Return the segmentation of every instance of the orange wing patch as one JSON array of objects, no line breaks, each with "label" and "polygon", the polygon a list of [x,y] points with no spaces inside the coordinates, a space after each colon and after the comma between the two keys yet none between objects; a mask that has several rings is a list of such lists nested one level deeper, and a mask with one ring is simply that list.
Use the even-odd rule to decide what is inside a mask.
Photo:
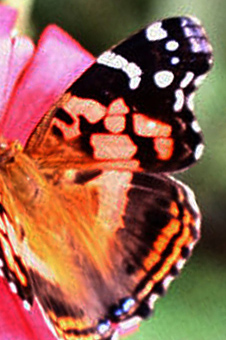
[{"label": "orange wing patch", "polygon": [[171,138],[155,138],[154,141],[154,148],[157,154],[157,158],[164,161],[169,160],[172,156],[174,149],[174,140]]},{"label": "orange wing patch", "polygon": [[136,152],[137,148],[133,143],[129,137],[130,136],[124,135],[116,135],[98,134],[94,134],[91,138],[91,144],[93,145],[94,149],[94,155],[97,160],[103,159],[108,160],[113,160],[113,161],[117,159],[119,160],[128,159],[126,160],[132,159],[133,156]]},{"label": "orange wing patch", "polygon": [[172,132],[172,127],[168,124],[162,122],[158,120],[152,119],[143,114],[138,113],[140,114],[133,114],[134,130],[137,135],[145,137],[165,137],[165,138],[170,136]]}]

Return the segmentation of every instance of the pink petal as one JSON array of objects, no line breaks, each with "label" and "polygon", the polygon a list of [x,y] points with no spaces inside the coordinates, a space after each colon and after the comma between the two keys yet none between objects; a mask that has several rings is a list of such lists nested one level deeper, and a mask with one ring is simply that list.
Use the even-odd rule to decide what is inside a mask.
[{"label": "pink petal", "polygon": [[[26,65],[30,58],[33,53],[33,43],[27,38],[18,37],[16,38],[11,38],[10,34],[16,19],[17,11],[7,6],[0,5],[0,85],[1,83],[0,92],[0,121],[4,114],[8,103],[9,97],[16,82],[23,69]],[[2,127],[2,120],[1,122],[1,129]]]},{"label": "pink petal", "polygon": [[9,99],[12,91],[19,77],[26,66],[30,60],[33,54],[34,49],[34,45],[30,39],[26,37],[4,38],[0,38],[0,82],[1,86],[0,91],[0,110],[1,128],[2,132],[4,128],[3,118],[4,114],[8,115],[7,108]]},{"label": "pink petal", "polygon": [[14,92],[8,110],[6,119],[4,122],[4,136],[11,140],[20,139],[21,143],[24,144],[35,126],[42,117],[63,93],[72,82],[88,67],[92,64],[94,58],[66,33],[61,29],[53,25],[47,28],[43,33],[36,52],[32,61]]},{"label": "pink petal", "polygon": [[9,36],[10,33],[15,23],[16,18],[17,16],[17,12],[16,10],[12,8],[1,4],[0,7],[0,37],[3,36]]},{"label": "pink petal", "polygon": [[5,97],[5,90],[7,86],[8,75],[9,73],[9,68],[11,52],[11,39],[9,38],[0,38],[0,85],[1,83],[0,92],[0,118],[3,114],[5,109],[6,102]]},{"label": "pink petal", "polygon": [[35,303],[35,305],[31,312],[26,311],[23,307],[21,302],[18,296],[12,293],[9,289],[8,284],[5,279],[0,278],[0,283],[1,299],[0,318],[0,340],[39,340],[43,339],[48,340],[55,340],[55,338],[45,323],[40,311]]}]

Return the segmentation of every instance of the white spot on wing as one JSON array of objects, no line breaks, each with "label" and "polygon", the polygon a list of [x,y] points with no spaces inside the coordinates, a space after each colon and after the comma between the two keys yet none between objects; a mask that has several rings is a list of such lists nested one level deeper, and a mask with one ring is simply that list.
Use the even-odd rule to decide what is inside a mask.
[{"label": "white spot on wing", "polygon": [[140,83],[141,79],[140,77],[135,77],[131,79],[129,85],[132,90],[138,88]]},{"label": "white spot on wing", "polygon": [[173,108],[175,112],[179,112],[183,108],[184,102],[184,94],[182,89],[177,89],[175,92],[176,101],[175,102]]},{"label": "white spot on wing", "polygon": [[200,39],[194,38],[190,38],[189,40],[191,47],[192,52],[194,53],[198,53],[203,52],[203,47],[201,43],[200,45]]},{"label": "white spot on wing", "polygon": [[188,96],[186,102],[188,107],[192,112],[194,109],[194,98],[195,94],[194,92],[192,93]]},{"label": "white spot on wing", "polygon": [[182,80],[180,84],[181,89],[182,88],[186,88],[193,79],[194,77],[194,73],[190,71],[186,72],[185,76]]},{"label": "white spot on wing", "polygon": [[188,22],[187,18],[183,18],[181,21],[181,27],[183,27],[187,25],[188,23]]},{"label": "white spot on wing", "polygon": [[201,129],[197,121],[198,120],[194,120],[191,124],[191,128],[196,132],[198,133],[201,132]]},{"label": "white spot on wing", "polygon": [[178,272],[179,270],[180,272],[183,267],[186,261],[185,259],[181,259],[177,261],[179,262],[176,263],[176,267],[178,270]]},{"label": "white spot on wing", "polygon": [[16,286],[13,282],[9,282],[9,286],[11,291],[16,294],[17,292],[17,287]]},{"label": "white spot on wing", "polygon": [[165,290],[167,290],[170,284],[174,279],[175,278],[171,275],[170,275],[166,276],[166,277],[163,281],[162,283]]},{"label": "white spot on wing", "polygon": [[156,301],[159,297],[159,295],[157,294],[151,294],[150,298],[149,299],[148,304],[151,310],[153,310],[154,306],[154,305]]},{"label": "white spot on wing", "polygon": [[2,259],[0,259],[0,266],[1,268],[4,267],[4,263]]},{"label": "white spot on wing", "polygon": [[165,46],[168,51],[173,51],[177,50],[178,46],[179,48],[179,44],[178,42],[174,40],[171,40],[167,42]]},{"label": "white spot on wing", "polygon": [[104,65],[112,68],[119,69],[123,68],[123,65],[124,67],[126,63],[126,59],[117,55],[114,53],[110,51],[106,51],[98,57],[97,62]]},{"label": "white spot on wing", "polygon": [[191,28],[187,26],[183,28],[183,30],[186,37],[190,37],[194,36],[194,28],[193,27]]},{"label": "white spot on wing", "polygon": [[130,299],[127,299],[124,303],[122,307],[123,307],[123,311],[126,312],[128,312],[135,304],[135,300],[132,298],[128,298]]},{"label": "white spot on wing", "polygon": [[31,306],[27,300],[23,300],[23,305],[26,310],[30,311],[31,310]]},{"label": "white spot on wing", "polygon": [[201,75],[196,78],[194,82],[196,87],[199,87],[200,85],[206,77],[208,75],[205,74],[203,75]]},{"label": "white spot on wing", "polygon": [[142,73],[141,69],[134,63],[132,62],[128,63],[127,61],[127,64],[122,68],[124,72],[128,75],[128,77],[132,79],[133,78],[137,76],[140,76]]},{"label": "white spot on wing", "polygon": [[204,147],[204,145],[200,143],[196,148],[194,156],[196,160],[199,160],[203,153]]},{"label": "white spot on wing", "polygon": [[150,41],[154,41],[161,40],[167,37],[167,31],[165,31],[162,27],[162,22],[155,22],[155,23],[148,26],[145,32],[146,34],[147,39]]},{"label": "white spot on wing", "polygon": [[171,60],[171,64],[174,65],[178,64],[180,61],[181,60],[177,57],[172,57]]},{"label": "white spot on wing", "polygon": [[160,88],[165,88],[169,86],[173,81],[174,80],[174,76],[172,72],[167,70],[163,70],[163,71],[156,72],[154,75],[154,81],[156,85]]},{"label": "white spot on wing", "polygon": [[104,323],[100,323],[97,328],[99,333],[102,334],[107,333],[105,332],[109,331],[111,323],[110,325],[110,322],[102,322]]},{"label": "white spot on wing", "polygon": [[131,89],[135,89],[139,86],[141,79],[142,71],[140,67],[136,64],[133,62],[128,62],[125,58],[110,51],[108,51],[101,54],[97,60],[98,64],[102,64],[108,67],[121,70],[128,76],[130,80],[129,85]]}]

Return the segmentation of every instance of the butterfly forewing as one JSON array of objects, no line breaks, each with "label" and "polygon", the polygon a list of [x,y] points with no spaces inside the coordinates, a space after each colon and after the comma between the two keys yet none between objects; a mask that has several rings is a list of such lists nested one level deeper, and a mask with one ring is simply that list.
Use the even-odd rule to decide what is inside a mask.
[{"label": "butterfly forewing", "polygon": [[67,91],[43,118],[34,131],[23,150],[15,143],[1,143],[0,162],[1,207],[0,216],[0,249],[2,272],[17,289],[22,299],[31,305],[36,297],[46,319],[53,327],[58,338],[68,340],[94,340],[103,339],[110,340],[117,330],[126,328],[133,320],[137,321],[151,314],[156,298],[163,293],[189,256],[200,235],[200,214],[191,189],[165,174],[187,167],[200,157],[203,145],[199,126],[193,115],[191,104],[192,96],[197,86],[197,80],[207,72],[212,62],[212,52],[203,29],[195,19],[181,17],[160,21],[152,24],[102,55]]},{"label": "butterfly forewing", "polygon": [[192,99],[199,82],[212,65],[212,51],[202,27],[195,19],[182,17],[163,20],[150,25],[112,49],[102,54],[97,60],[68,90],[55,113],[52,122],[52,134],[74,144],[77,152],[81,154],[84,159],[105,163],[107,167],[125,167],[125,162],[135,168],[142,168],[157,172],[177,171],[190,165],[200,158],[203,147],[201,130],[193,114]]}]

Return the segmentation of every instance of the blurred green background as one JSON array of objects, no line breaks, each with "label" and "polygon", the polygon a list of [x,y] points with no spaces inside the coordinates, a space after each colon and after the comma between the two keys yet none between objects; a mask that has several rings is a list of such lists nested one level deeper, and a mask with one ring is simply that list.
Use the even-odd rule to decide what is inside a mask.
[{"label": "blurred green background", "polygon": [[202,238],[191,259],[179,278],[172,284],[167,295],[156,303],[155,316],[142,324],[140,331],[127,339],[176,340],[226,340],[226,334],[226,191],[226,64],[226,1],[220,0],[194,0],[190,1],[176,0],[51,0],[37,0],[32,3],[31,14],[31,25],[32,29],[29,33],[37,39],[43,28],[50,23],[56,23],[67,31],[95,55],[106,49],[128,35],[150,22],[164,17],[188,14],[199,17],[207,31],[214,50],[214,68],[202,85],[196,96],[196,114],[205,136],[206,147],[204,155],[199,164],[179,176],[185,182],[193,188],[203,215],[202,232]]}]

